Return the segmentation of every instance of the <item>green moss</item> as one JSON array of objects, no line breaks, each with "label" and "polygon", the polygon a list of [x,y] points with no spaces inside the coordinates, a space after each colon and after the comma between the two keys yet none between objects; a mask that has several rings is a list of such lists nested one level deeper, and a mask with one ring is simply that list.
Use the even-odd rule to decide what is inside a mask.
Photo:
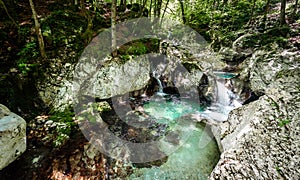
[{"label": "green moss", "polygon": [[121,55],[141,55],[153,52],[158,52],[159,48],[159,40],[157,39],[152,39],[144,38],[146,39],[141,39],[129,42],[119,47],[118,54]]},{"label": "green moss", "polygon": [[278,78],[293,76],[294,72],[290,70],[282,70],[276,73],[276,78],[277,78],[280,79]]},{"label": "green moss", "polygon": [[281,127],[285,126],[286,125],[292,121],[289,119],[281,119],[281,118],[276,121],[278,121],[278,125]]}]

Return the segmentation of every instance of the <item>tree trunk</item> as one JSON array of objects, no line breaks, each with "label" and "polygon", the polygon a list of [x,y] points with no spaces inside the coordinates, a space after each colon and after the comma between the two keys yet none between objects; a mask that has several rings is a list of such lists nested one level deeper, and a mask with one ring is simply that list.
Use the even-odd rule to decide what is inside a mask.
[{"label": "tree trunk", "polygon": [[126,0],[120,0],[120,6],[126,6]]},{"label": "tree trunk", "polygon": [[[126,9],[126,0],[120,0],[120,11],[124,12]],[[116,3],[117,3],[117,2],[116,1]]]},{"label": "tree trunk", "polygon": [[280,24],[282,25],[286,24],[286,20],[285,16],[286,12],[285,14],[286,4],[286,0],[281,0],[281,4],[280,17]]},{"label": "tree trunk", "polygon": [[267,0],[267,1],[264,13],[263,22],[263,29],[265,29],[265,25],[266,23],[267,17],[269,10],[270,4],[270,0]]},{"label": "tree trunk", "polygon": [[292,19],[292,23],[293,22],[295,21],[295,17],[297,12],[298,6],[298,0],[295,1],[295,6],[293,11],[291,19]]},{"label": "tree trunk", "polygon": [[156,14],[159,20],[161,12],[162,0],[158,0],[157,3],[157,10],[156,8],[157,13]]},{"label": "tree trunk", "polygon": [[182,19],[184,24],[186,23],[186,19],[184,9],[184,5],[183,0],[179,0],[181,8]]},{"label": "tree trunk", "polygon": [[36,13],[34,5],[32,0],[29,0],[31,9],[32,11],[33,16],[35,24],[35,30],[37,35],[39,46],[40,51],[41,55],[41,56],[44,60],[46,58],[45,47],[43,38],[41,30],[39,21],[38,20],[37,13]]},{"label": "tree trunk", "polygon": [[156,12],[157,14],[156,8],[157,10],[157,0],[154,0],[154,8],[153,9],[154,13],[154,17],[157,17]]},{"label": "tree trunk", "polygon": [[152,11],[151,13],[152,9],[152,0],[150,0],[149,14],[150,19],[151,21],[151,19]]},{"label": "tree trunk", "polygon": [[[144,0],[142,3],[142,7],[140,8],[139,17],[143,16],[144,15],[145,7],[146,9],[147,0]],[[148,14],[147,15],[148,17]]]},{"label": "tree trunk", "polygon": [[165,8],[163,12],[161,20],[162,19],[163,19],[167,8],[168,6],[169,0],[167,0],[167,2]]},{"label": "tree trunk", "polygon": [[117,2],[116,0],[112,0],[111,18],[111,32],[112,44],[111,48],[112,56],[115,57],[117,56],[116,34],[116,6]]}]

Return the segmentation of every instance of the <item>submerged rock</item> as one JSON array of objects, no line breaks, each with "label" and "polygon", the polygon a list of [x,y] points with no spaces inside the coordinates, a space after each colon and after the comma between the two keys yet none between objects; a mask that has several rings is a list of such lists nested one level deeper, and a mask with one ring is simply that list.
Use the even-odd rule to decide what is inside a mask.
[{"label": "submerged rock", "polygon": [[23,119],[19,116],[9,111],[9,109],[3,105],[0,104],[0,170],[2,169],[18,158],[26,149],[26,123],[24,119]]}]

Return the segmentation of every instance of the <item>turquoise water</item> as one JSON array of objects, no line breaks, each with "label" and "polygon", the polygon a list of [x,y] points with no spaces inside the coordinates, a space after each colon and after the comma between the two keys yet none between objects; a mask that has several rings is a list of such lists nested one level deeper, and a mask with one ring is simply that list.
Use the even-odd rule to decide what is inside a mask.
[{"label": "turquoise water", "polygon": [[219,159],[219,151],[216,143],[207,132],[204,124],[193,122],[192,117],[202,112],[203,108],[195,104],[187,102],[154,101],[144,105],[145,112],[155,118],[156,118],[159,123],[167,124],[171,127],[170,131],[176,134],[178,139],[177,143],[166,138],[160,141],[160,150],[169,155],[166,163],[158,167],[135,169],[133,174],[128,178],[131,179],[157,180],[166,179],[207,179],[207,178]]},{"label": "turquoise water", "polygon": [[230,79],[235,77],[236,76],[238,75],[235,73],[221,72],[214,72],[214,74],[220,78],[225,79]]},{"label": "turquoise water", "polygon": [[180,117],[191,113],[197,113],[201,112],[205,109],[194,103],[186,101],[175,102],[162,100],[161,101],[151,102],[151,101],[143,106],[146,113],[155,118],[159,123],[168,124],[173,122]]}]

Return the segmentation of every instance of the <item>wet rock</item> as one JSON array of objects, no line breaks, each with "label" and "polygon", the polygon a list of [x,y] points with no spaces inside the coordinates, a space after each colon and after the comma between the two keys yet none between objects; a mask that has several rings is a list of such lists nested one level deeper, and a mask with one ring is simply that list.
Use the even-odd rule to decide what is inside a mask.
[{"label": "wet rock", "polygon": [[26,123],[24,119],[23,119],[19,116],[9,111],[9,109],[3,105],[0,104],[0,170],[2,169],[18,158],[26,149]]}]

